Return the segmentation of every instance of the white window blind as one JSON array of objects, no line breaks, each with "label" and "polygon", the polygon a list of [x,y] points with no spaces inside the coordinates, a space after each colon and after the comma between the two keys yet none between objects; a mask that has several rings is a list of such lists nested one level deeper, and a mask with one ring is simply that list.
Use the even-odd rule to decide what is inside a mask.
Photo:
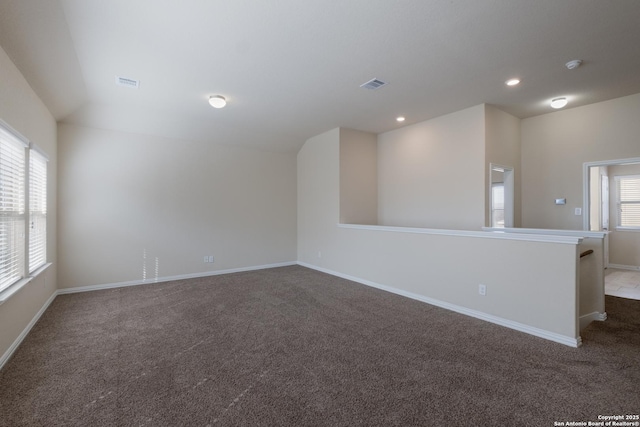
[{"label": "white window blind", "polygon": [[623,228],[640,229],[640,175],[631,175],[627,176],[617,176],[616,179],[618,190],[618,227]]},{"label": "white window blind", "polygon": [[29,242],[29,256],[28,261],[30,273],[34,271],[46,263],[46,232],[47,210],[47,159],[38,152],[32,149],[29,153]]},{"label": "white window blind", "polygon": [[25,276],[25,169],[26,147],[25,143],[0,126],[0,292]]}]

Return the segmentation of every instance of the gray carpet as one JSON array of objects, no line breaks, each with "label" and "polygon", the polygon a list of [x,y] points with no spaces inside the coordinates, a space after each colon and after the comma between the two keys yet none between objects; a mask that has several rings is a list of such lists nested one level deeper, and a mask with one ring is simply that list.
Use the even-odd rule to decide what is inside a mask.
[{"label": "gray carpet", "polygon": [[60,296],[53,303],[0,373],[0,426],[549,426],[556,421],[598,421],[598,415],[637,414],[640,409],[640,302],[607,296],[608,321],[592,323],[583,334],[584,346],[574,349],[305,268],[296,266],[267,270]]}]

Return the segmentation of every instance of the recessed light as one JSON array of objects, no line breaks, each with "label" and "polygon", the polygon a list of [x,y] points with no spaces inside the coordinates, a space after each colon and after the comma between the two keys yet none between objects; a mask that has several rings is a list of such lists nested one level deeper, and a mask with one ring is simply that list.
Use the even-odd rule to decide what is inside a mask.
[{"label": "recessed light", "polygon": [[514,79],[510,79],[505,82],[507,86],[514,86],[519,84],[520,82],[520,80],[516,78],[512,78]]},{"label": "recessed light", "polygon": [[566,97],[558,97],[560,98],[556,98],[552,99],[550,104],[552,108],[558,109],[562,108],[566,106],[568,102]]},{"label": "recessed light", "polygon": [[405,121],[405,117],[401,116],[400,116],[395,119],[399,122],[401,122]]},{"label": "recessed light", "polygon": [[212,107],[217,108],[223,108],[226,104],[226,100],[223,96],[217,95],[213,95],[215,96],[210,96],[209,101],[209,103]]}]

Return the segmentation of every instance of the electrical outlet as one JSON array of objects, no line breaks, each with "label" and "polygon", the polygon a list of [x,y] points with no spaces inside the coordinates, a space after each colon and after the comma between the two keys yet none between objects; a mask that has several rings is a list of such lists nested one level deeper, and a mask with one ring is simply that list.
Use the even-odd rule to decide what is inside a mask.
[{"label": "electrical outlet", "polygon": [[208,263],[209,262],[209,258],[208,256],[204,256],[204,263]]},{"label": "electrical outlet", "polygon": [[214,263],[214,256],[209,256],[208,258],[208,262],[210,263]]},{"label": "electrical outlet", "polygon": [[479,296],[480,295],[485,296],[486,294],[486,285],[482,284],[479,284],[478,289]]}]

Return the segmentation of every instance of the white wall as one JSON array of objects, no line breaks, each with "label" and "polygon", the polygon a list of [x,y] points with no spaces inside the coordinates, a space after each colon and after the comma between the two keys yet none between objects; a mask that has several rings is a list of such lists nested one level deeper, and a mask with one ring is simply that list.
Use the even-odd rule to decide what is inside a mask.
[{"label": "white wall", "polygon": [[[399,292],[437,301],[495,318],[505,319],[548,334],[565,338],[570,342],[577,337],[577,244],[499,240],[495,237],[437,235],[395,231],[379,227],[339,226],[340,198],[340,129],[335,129],[308,140],[298,154],[298,261],[304,265],[394,289]],[[481,171],[478,175],[480,204],[478,218],[483,219],[484,175]],[[478,283],[488,285],[488,295],[484,297],[478,295]],[[483,169],[483,156],[478,160],[479,168]]]},{"label": "white wall", "polygon": [[379,225],[418,227],[478,230],[485,224],[485,108],[483,104],[454,113],[378,135]]},{"label": "white wall", "polygon": [[[239,148],[212,143],[199,143],[61,124],[59,128],[59,288],[65,288],[145,280],[296,261],[296,153],[279,153]],[[214,255],[214,264],[203,263],[203,255]]]},{"label": "white wall", "polygon": [[0,50],[0,109],[0,118],[24,136],[35,143],[47,153],[50,160],[48,164],[47,189],[47,259],[54,264],[0,306],[0,358],[8,350],[56,290],[56,182],[57,167],[56,124],[52,116],[1,47]]},{"label": "white wall", "polygon": [[[640,93],[629,96],[525,119],[521,121],[522,139],[522,226],[528,228],[571,229],[583,229],[582,216],[574,216],[574,208],[583,208],[583,194],[582,169],[583,163],[588,162],[640,157]],[[567,198],[567,204],[558,206],[553,204],[555,198]]]}]

